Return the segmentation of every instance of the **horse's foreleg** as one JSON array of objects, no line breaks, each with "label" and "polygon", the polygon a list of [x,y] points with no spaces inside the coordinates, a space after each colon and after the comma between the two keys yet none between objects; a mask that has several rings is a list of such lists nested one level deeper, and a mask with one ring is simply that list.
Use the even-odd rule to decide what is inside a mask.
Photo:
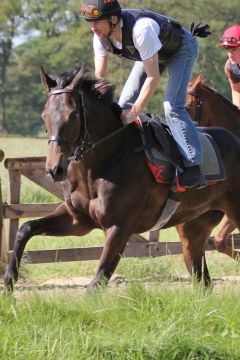
[{"label": "horse's foreleg", "polygon": [[214,238],[213,241],[213,243],[216,249],[217,250],[222,253],[224,253],[229,256],[232,257],[233,257],[233,251],[232,247],[227,245],[226,241],[228,236],[232,233],[233,230],[235,230],[236,226],[228,219],[226,215],[225,215],[223,219],[222,227],[221,228]]},{"label": "horse's foreleg", "polygon": [[102,254],[100,259],[99,264],[94,277],[88,288],[88,293],[98,288],[102,284],[107,284],[110,279],[120,260],[128,240],[131,234],[123,229],[116,226],[112,226],[107,232],[106,236],[107,234],[106,240]]},{"label": "horse's foreleg", "polygon": [[196,219],[186,223],[179,225],[176,227],[180,237],[183,249],[183,253],[184,259],[187,269],[192,276],[193,274],[198,281],[204,281],[205,286],[210,285],[211,281],[206,262],[205,255],[205,245],[210,235],[212,230],[217,223],[221,220],[222,213],[217,211],[215,212],[209,212],[202,215]]},{"label": "horse's foreleg", "polygon": [[61,204],[53,213],[45,217],[35,220],[29,221],[23,224],[17,232],[13,250],[9,263],[7,270],[4,277],[4,282],[7,287],[12,292],[14,284],[17,281],[20,263],[24,249],[29,239],[36,235],[56,236],[79,235],[84,235],[94,228],[94,226],[91,221],[87,216],[79,214],[79,221],[73,223],[73,219],[68,213],[64,204]]}]

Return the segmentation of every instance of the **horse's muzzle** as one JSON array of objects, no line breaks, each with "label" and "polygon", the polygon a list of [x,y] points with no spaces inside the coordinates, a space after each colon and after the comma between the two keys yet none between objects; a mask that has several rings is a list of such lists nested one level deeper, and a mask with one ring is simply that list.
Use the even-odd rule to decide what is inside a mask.
[{"label": "horse's muzzle", "polygon": [[45,167],[47,175],[51,176],[52,180],[56,182],[60,182],[65,180],[67,177],[67,161],[61,161],[61,162],[55,165],[51,165],[47,163]]}]

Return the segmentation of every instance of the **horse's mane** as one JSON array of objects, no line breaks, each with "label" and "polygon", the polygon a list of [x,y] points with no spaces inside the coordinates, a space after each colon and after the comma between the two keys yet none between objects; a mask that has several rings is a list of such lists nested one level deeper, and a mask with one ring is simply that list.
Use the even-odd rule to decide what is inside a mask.
[{"label": "horse's mane", "polygon": [[[201,77],[197,86],[199,86],[199,90],[201,87],[206,89],[212,93],[215,95],[213,96],[220,98],[223,103],[234,111],[239,113],[239,111],[238,107],[231,102],[228,98],[218,92],[214,87],[211,81]],[[194,87],[194,83],[193,81],[192,88],[193,89]]]},{"label": "horse's mane", "polygon": [[[121,114],[122,110],[120,106],[114,101],[115,86],[109,82],[109,81],[102,77],[97,78],[90,75],[90,70],[87,68],[82,68],[82,72],[79,88],[85,92],[87,92],[89,96],[94,97],[96,101],[101,101],[101,103],[111,107],[116,116],[119,118]],[[62,89],[69,85],[80,70],[80,68],[76,68],[76,69],[68,71],[63,72],[59,72],[49,76],[54,80],[55,80],[57,84],[56,89]]]}]

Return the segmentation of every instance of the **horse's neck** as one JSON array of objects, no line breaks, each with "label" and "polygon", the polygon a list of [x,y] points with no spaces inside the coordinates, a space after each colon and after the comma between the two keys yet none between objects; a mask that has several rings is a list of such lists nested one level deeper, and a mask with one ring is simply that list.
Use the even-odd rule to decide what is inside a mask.
[{"label": "horse's neck", "polygon": [[87,152],[87,155],[84,155],[84,167],[93,169],[97,171],[108,161],[112,158],[121,145],[124,144],[124,137],[126,133],[126,128],[123,128],[121,122],[110,109],[106,108],[96,107],[90,107],[88,103],[86,107],[86,139],[90,145],[93,150]]},{"label": "horse's neck", "polygon": [[237,107],[236,110],[229,101],[229,103],[224,99],[219,96],[220,97],[214,96],[214,100],[212,94],[205,94],[210,101],[211,97],[213,100],[212,102],[209,101],[209,108],[207,111],[208,116],[211,123],[208,125],[217,126],[221,126],[227,129],[232,130],[239,129],[240,127],[240,111],[237,111]]},{"label": "horse's neck", "polygon": [[112,109],[105,109],[88,107],[87,112],[87,124],[88,130],[90,137],[95,140],[93,141],[98,141],[105,137],[110,135],[122,126],[120,121],[111,110]]}]

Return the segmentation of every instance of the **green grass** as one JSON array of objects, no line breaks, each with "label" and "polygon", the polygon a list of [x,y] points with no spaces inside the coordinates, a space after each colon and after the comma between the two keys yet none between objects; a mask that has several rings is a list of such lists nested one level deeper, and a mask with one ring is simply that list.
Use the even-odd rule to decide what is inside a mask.
[{"label": "green grass", "polygon": [[108,290],[101,292],[97,295],[82,297],[77,294],[57,294],[49,296],[36,293],[30,296],[23,296],[17,303],[4,299],[0,299],[0,325],[1,329],[0,346],[1,359],[28,360],[52,359],[73,360],[87,359],[102,360],[151,360],[228,360],[236,360],[240,358],[240,323],[237,319],[240,309],[239,297],[240,293],[238,288],[229,287],[218,292],[204,292],[201,288],[193,290],[189,287],[170,284],[155,288],[149,288],[137,284],[129,286],[125,291],[112,291]]}]

